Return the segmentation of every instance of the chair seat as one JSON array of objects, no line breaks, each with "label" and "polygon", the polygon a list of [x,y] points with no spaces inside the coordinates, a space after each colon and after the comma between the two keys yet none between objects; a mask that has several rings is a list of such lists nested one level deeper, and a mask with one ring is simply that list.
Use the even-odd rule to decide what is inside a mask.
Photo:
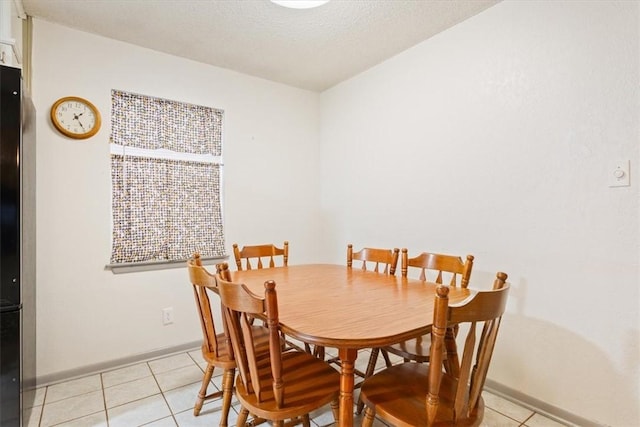
[{"label": "chair seat", "polygon": [[272,388],[272,381],[270,360],[267,354],[257,360],[260,380],[263,392],[258,403],[255,393],[248,393],[242,381],[238,379],[236,383],[236,395],[241,404],[252,414],[261,418],[266,418],[274,420],[283,420],[301,416],[335,400],[339,394],[340,374],[328,364],[307,353],[298,351],[291,351],[282,354],[282,381],[285,385],[284,398],[284,407],[277,408]]},{"label": "chair seat", "polygon": [[[208,351],[205,345],[202,346],[202,356],[207,363],[211,363],[220,368],[225,369],[231,369],[236,367],[236,363],[230,353],[230,346],[228,346],[225,334],[219,334],[216,336],[218,344],[217,355],[215,353]],[[268,354],[269,348],[269,338],[268,329],[263,326],[252,326],[252,333],[258,344],[258,351],[263,351]]]},{"label": "chair seat", "polygon": [[[428,364],[404,363],[386,369],[366,379],[361,387],[361,396],[366,405],[376,407],[376,414],[381,416],[395,426],[427,426],[425,405],[428,388]],[[435,426],[453,426],[453,405],[457,380],[450,375],[443,373],[439,396],[439,403]],[[476,426],[481,424],[484,412],[484,403],[481,396],[477,406],[468,417],[463,417],[454,425],[458,426]]]},{"label": "chair seat", "polygon": [[202,348],[202,355],[204,359],[207,363],[211,363],[220,368],[227,369],[235,368],[236,366],[235,360],[233,360],[229,351],[229,347],[226,343],[224,334],[218,334],[217,338],[219,342],[218,347],[218,354],[216,355],[215,353],[208,350],[205,344],[203,344]]}]

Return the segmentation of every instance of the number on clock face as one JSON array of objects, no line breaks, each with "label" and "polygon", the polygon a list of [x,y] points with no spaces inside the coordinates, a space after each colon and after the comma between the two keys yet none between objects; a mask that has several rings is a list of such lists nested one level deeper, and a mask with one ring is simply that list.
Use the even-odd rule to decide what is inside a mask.
[{"label": "number on clock face", "polygon": [[56,114],[59,122],[63,128],[70,132],[77,134],[83,134],[92,130],[96,122],[95,114],[93,112],[87,105],[77,101],[67,101],[60,104]]}]

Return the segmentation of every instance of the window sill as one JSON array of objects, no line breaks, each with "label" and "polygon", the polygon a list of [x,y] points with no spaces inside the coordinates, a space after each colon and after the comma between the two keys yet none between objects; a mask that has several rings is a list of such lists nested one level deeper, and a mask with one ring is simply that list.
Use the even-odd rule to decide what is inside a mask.
[{"label": "window sill", "polygon": [[[110,270],[114,274],[132,273],[137,272],[182,268],[186,267],[187,260],[163,261],[155,261],[131,263],[111,264],[106,265],[104,270]],[[218,257],[202,258],[203,265],[215,265],[215,264],[228,261],[229,255],[224,255],[226,256]]]}]

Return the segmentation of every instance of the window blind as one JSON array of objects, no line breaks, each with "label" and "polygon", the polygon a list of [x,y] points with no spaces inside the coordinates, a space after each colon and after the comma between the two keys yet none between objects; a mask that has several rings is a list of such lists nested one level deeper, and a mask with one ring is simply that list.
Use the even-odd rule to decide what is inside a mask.
[{"label": "window blind", "polygon": [[112,94],[111,165],[113,229],[111,264],[157,261],[171,261],[187,259],[197,250],[203,257],[224,257],[224,234],[222,212],[222,184],[223,168],[222,145],[223,110],[114,90]]}]

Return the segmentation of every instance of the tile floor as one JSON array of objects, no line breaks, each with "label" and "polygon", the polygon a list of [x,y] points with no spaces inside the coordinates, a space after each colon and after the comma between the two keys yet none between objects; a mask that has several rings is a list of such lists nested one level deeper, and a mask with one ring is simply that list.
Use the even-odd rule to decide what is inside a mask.
[{"label": "tile floor", "polygon": [[[34,398],[25,400],[34,402],[33,407],[25,409],[25,426],[32,427],[135,427],[139,426],[160,427],[170,426],[189,427],[205,426],[215,427],[219,425],[220,399],[206,402],[199,416],[194,418],[192,410],[205,367],[199,349],[168,356],[40,388],[34,391]],[[487,408],[482,426],[499,427],[555,427],[564,425],[488,392],[483,393]],[[313,427],[321,427],[335,424],[329,406],[311,414]],[[357,368],[364,372],[369,356],[369,351],[362,351],[357,360]],[[236,400],[229,417],[229,426],[234,426],[240,406]],[[221,372],[216,371],[212,381],[216,387],[221,387]],[[384,427],[384,423],[376,421],[373,426]],[[356,417],[356,425],[360,424],[360,418]],[[381,357],[378,366],[383,367]]]}]

